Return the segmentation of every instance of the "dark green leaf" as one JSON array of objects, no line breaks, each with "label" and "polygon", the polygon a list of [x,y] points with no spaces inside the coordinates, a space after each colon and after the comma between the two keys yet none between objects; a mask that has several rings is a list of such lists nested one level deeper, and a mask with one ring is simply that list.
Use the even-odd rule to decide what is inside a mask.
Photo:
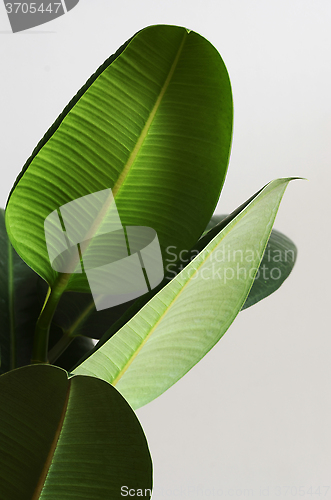
[{"label": "dark green leaf", "polygon": [[145,495],[145,490],[152,489],[152,464],[145,436],[136,416],[122,396],[110,384],[93,377],[74,377],[68,380],[66,372],[50,365],[38,365],[18,369],[0,376],[0,500],[92,500],[121,499],[121,486],[127,486],[135,491],[142,490],[145,498],[151,498],[149,494]]}]

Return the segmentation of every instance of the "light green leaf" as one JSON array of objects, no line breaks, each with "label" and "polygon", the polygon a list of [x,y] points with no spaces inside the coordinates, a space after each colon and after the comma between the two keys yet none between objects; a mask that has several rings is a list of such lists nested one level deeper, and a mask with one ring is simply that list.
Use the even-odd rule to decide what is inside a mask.
[{"label": "light green leaf", "polygon": [[[116,386],[133,408],[137,408],[149,402],[161,394],[178,380],[200,360],[215,344],[227,330],[245,302],[262,258],[282,196],[290,179],[280,179],[270,183],[247,203],[243,205],[243,209],[208,244],[194,260],[153,298],[122,328],[73,371],[77,374],[87,374],[102,378]],[[253,259],[241,261],[241,253],[252,252]]]},{"label": "light green leaf", "polygon": [[[44,235],[44,220],[63,205],[84,196],[111,188],[122,224],[126,226],[145,226],[153,228],[157,232],[162,252],[170,245],[175,247],[177,253],[195,243],[212,215],[223,184],[227,167],[232,133],[232,95],[227,71],[219,54],[208,41],[196,33],[180,27],[159,25],[147,28],[139,32],[101,66],[67,107],[42,140],[29,158],[15,184],[8,201],[6,212],[6,222],[8,233],[14,247],[24,260],[54,288],[81,291],[89,291],[85,274],[59,274],[51,268]],[[109,202],[88,235],[90,239],[103,225]],[[82,211],[77,219],[78,226],[82,221],[85,216]]]},{"label": "light green leaf", "polygon": [[92,500],[121,499],[121,486],[127,485],[133,489],[152,489],[152,465],[147,443],[138,419],[123,397],[111,385],[92,377],[75,377],[68,379],[65,370],[47,365],[27,366],[0,376],[0,500]]}]

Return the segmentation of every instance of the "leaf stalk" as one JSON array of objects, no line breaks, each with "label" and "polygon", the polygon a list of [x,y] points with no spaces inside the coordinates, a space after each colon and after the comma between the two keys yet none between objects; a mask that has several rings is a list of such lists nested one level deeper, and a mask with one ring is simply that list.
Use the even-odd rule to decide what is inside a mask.
[{"label": "leaf stalk", "polygon": [[50,325],[60,299],[67,286],[69,279],[71,275],[62,273],[58,277],[53,288],[49,288],[42,311],[41,312],[37,321],[35,330],[32,356],[31,363],[33,364],[48,363],[48,349]]}]

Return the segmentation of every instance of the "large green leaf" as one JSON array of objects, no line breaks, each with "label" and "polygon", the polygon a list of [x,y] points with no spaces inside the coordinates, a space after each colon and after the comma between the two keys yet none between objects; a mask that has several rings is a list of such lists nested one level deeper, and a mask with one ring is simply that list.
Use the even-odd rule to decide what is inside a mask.
[{"label": "large green leaf", "polygon": [[[149,402],[161,394],[178,380],[202,358],[225,333],[245,302],[266,247],[281,198],[290,179],[280,179],[270,183],[251,199],[237,215],[214,237],[197,257],[166,286],[155,296],[122,328],[74,370],[74,374],[86,374],[102,378],[116,386],[133,407],[137,408]],[[241,255],[249,253],[253,255],[253,259],[246,259],[242,262]]]},{"label": "large green leaf", "polygon": [[[297,256],[297,249],[294,243],[286,236],[273,228],[259,268],[252,287],[242,309],[243,310],[255,304],[276,291],[289,276],[294,266]],[[229,216],[226,215],[214,215],[207,226],[205,234]]]},{"label": "large green leaf", "polygon": [[93,377],[74,377],[68,380],[66,372],[56,367],[41,365],[21,368],[0,376],[0,500],[100,500],[121,498],[121,487],[126,485],[134,491],[152,489],[152,465],[147,443],[139,422],[133,411],[114,387]]},{"label": "large green leaf", "polygon": [[[162,252],[170,245],[176,247],[176,253],[194,244],[210,219],[218,199],[227,168],[232,130],[232,99],[229,78],[222,59],[214,47],[198,34],[180,27],[159,25],[147,28],[139,32],[113,56],[105,62],[71,102],[35,149],[17,180],[9,198],[6,211],[7,230],[14,247],[26,262],[54,288],[58,283],[61,289],[84,291],[89,289],[85,274],[59,274],[51,268],[44,235],[44,220],[63,205],[84,196],[111,188],[123,226],[150,226],[157,232]],[[104,211],[88,234],[89,240],[100,231],[109,211],[108,200],[103,207]],[[76,223],[84,225],[87,215],[81,211]]]}]

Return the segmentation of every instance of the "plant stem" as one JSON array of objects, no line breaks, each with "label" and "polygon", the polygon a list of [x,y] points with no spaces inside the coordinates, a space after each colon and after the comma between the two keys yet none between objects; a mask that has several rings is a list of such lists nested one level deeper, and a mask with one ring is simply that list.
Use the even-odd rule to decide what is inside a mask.
[{"label": "plant stem", "polygon": [[15,303],[14,277],[13,253],[13,249],[11,245],[9,238],[8,240],[8,302],[9,312],[10,334],[10,370],[16,368],[16,347],[15,324],[15,315],[14,311]]},{"label": "plant stem", "polygon": [[31,364],[48,363],[48,345],[50,325],[57,306],[60,299],[67,286],[71,274],[59,274],[59,275],[54,285],[53,289],[49,288],[44,305],[37,322],[34,337],[34,343]]}]

